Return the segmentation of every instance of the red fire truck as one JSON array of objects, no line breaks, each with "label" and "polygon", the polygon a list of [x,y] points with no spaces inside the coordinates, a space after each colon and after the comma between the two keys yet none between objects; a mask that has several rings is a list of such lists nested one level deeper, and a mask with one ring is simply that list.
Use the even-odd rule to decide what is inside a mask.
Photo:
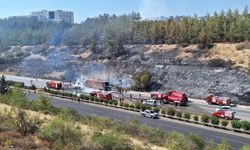
[{"label": "red fire truck", "polygon": [[158,100],[162,100],[164,102],[177,104],[182,105],[186,105],[188,101],[187,95],[184,93],[176,91],[170,91],[165,93],[161,93],[155,92],[151,93],[151,98]]},{"label": "red fire truck", "polygon": [[52,89],[56,89],[59,90],[63,88],[63,87],[61,82],[49,81],[47,82],[46,83],[47,87]]},{"label": "red fire truck", "polygon": [[234,119],[235,115],[236,111],[235,113],[233,110],[232,111],[230,107],[226,106],[227,107],[224,106],[222,107],[221,107],[217,109],[216,110],[216,111],[212,113],[212,117],[213,116],[220,118],[224,118],[230,120]]},{"label": "red fire truck", "polygon": [[100,80],[98,80],[89,79],[87,80],[86,81],[87,86],[92,87],[90,88],[98,89],[106,91],[110,91],[111,90],[111,86],[110,86],[109,82]]},{"label": "red fire truck", "polygon": [[99,90],[93,90],[91,94],[89,95],[102,99],[100,100],[107,101],[112,100],[112,93],[111,92],[107,92]]},{"label": "red fire truck", "polygon": [[206,101],[208,104],[223,105],[230,105],[231,104],[231,100],[228,98],[215,96],[212,94],[206,97]]}]

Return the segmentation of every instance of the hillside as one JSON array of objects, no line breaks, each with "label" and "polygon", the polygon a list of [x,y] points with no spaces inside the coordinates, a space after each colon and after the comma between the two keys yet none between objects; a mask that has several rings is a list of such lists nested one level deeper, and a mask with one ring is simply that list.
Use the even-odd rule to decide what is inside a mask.
[{"label": "hillside", "polygon": [[200,48],[199,45],[192,45],[185,47],[178,45],[169,45],[165,44],[159,45],[125,45],[126,59],[124,56],[114,57],[108,51],[102,50],[93,53],[88,47],[48,46],[44,45],[36,46],[16,46],[0,54],[1,59],[1,63],[0,67],[2,72],[15,75],[63,80],[73,82],[79,79],[84,80],[91,77],[92,78],[108,80],[112,83],[121,85],[126,88],[131,87],[134,83],[134,76],[144,70],[149,70],[152,74],[152,81],[151,90],[166,90],[173,89],[183,91],[187,93],[192,97],[198,98],[202,98],[210,92],[220,95],[231,97],[233,101],[248,102],[250,95],[250,80],[248,76],[250,57],[249,42],[234,44],[216,44],[211,48]]}]

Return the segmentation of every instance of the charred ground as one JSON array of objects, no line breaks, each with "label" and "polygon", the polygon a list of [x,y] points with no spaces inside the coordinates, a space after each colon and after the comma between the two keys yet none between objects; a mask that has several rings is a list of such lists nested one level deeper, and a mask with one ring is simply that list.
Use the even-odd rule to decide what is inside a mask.
[{"label": "charred ground", "polygon": [[[210,49],[206,48],[202,49],[197,45],[191,45],[187,47],[183,47],[178,45],[129,45],[125,46],[126,56],[112,57],[113,56],[99,45],[98,53],[92,51],[87,47],[73,47],[63,46],[59,47],[42,45],[38,46],[19,46],[13,47],[9,50],[1,54],[1,67],[2,71],[22,76],[56,79],[73,82],[82,76],[85,78],[92,78],[108,80],[112,83],[117,84],[121,84],[125,87],[133,86],[133,76],[147,69],[152,75],[152,79],[151,90],[161,90],[163,91],[173,89],[182,91],[188,93],[191,97],[202,98],[211,92],[218,95],[231,97],[233,101],[238,101],[241,103],[248,103],[250,88],[250,79],[248,73],[249,54],[248,49],[238,50],[237,47],[242,44],[216,44]],[[223,52],[223,48],[227,48],[227,53]]]}]

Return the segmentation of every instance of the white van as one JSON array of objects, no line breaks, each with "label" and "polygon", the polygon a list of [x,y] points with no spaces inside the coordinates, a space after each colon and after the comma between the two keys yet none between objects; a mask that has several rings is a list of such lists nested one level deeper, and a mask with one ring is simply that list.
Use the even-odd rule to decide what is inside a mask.
[{"label": "white van", "polygon": [[144,104],[152,106],[156,106],[157,105],[157,101],[152,99],[150,100],[143,101],[143,105]]}]

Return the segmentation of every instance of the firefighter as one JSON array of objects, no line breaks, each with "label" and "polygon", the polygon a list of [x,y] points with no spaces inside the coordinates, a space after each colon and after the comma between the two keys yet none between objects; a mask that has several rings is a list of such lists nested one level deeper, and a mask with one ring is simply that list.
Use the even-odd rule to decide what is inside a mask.
[{"label": "firefighter", "polygon": [[130,101],[132,98],[132,94],[130,94]]},{"label": "firefighter", "polygon": [[178,104],[179,103],[175,102],[175,108],[177,108]]},{"label": "firefighter", "polygon": [[78,97],[78,101],[80,104],[80,97]]}]

